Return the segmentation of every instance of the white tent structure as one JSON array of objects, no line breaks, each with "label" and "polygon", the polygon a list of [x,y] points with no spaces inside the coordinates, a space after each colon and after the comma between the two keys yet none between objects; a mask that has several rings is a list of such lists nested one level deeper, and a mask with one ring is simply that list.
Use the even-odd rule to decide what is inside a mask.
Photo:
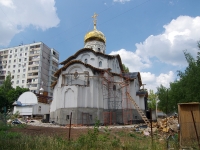
[{"label": "white tent structure", "polygon": [[49,113],[50,109],[50,105],[48,104],[43,103],[39,103],[37,98],[35,94],[31,92],[26,92],[22,94],[21,94],[17,101],[13,103],[14,107],[14,109],[13,113],[19,112],[21,114],[19,115],[25,116],[42,115],[50,114]]}]

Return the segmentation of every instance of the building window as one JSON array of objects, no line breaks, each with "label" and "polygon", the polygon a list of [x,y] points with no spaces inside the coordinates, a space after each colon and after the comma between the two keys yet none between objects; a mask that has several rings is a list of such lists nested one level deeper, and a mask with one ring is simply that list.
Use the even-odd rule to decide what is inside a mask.
[{"label": "building window", "polygon": [[19,80],[17,80],[16,84],[19,84]]},{"label": "building window", "polygon": [[15,52],[17,52],[17,49],[15,49]]},{"label": "building window", "polygon": [[25,78],[25,74],[24,73],[22,77]]},{"label": "building window", "polygon": [[19,55],[22,56],[22,53]]},{"label": "building window", "polygon": [[14,57],[17,57],[17,55],[16,53]]},{"label": "building window", "polygon": [[98,48],[98,52],[100,52],[100,48]]},{"label": "building window", "polygon": [[20,51],[22,51],[22,48],[20,48]]},{"label": "building window", "polygon": [[25,56],[27,56],[27,53],[25,53]]},{"label": "building window", "polygon": [[21,67],[21,64],[19,64],[18,67]]},{"label": "building window", "polygon": [[17,78],[21,77],[19,76],[21,75],[17,75]]},{"label": "building window", "polygon": [[26,47],[25,50],[28,50],[28,47]]},{"label": "building window", "polygon": [[20,73],[20,69],[18,69],[18,73]]},{"label": "building window", "polygon": [[10,53],[12,53],[12,50],[10,50]]},{"label": "building window", "polygon": [[102,67],[102,61],[99,62],[99,67]]},{"label": "building window", "polygon": [[13,73],[15,73],[15,70],[13,70]]},{"label": "building window", "polygon": [[16,59],[14,59],[14,62],[16,62]]},{"label": "building window", "polygon": [[11,63],[11,60],[9,60],[9,63]]},{"label": "building window", "polygon": [[14,75],[12,75],[12,79],[14,79]]},{"label": "building window", "polygon": [[69,120],[69,115],[66,115],[66,120]]},{"label": "building window", "polygon": [[26,69],[23,69],[23,72],[26,72]]},{"label": "building window", "polygon": [[10,65],[8,65],[8,68],[10,68]]},{"label": "building window", "polygon": [[12,55],[10,55],[9,58],[12,58]]},{"label": "building window", "polygon": [[21,59],[19,59],[19,62],[21,62]]},{"label": "building window", "polygon": [[13,65],[13,68],[15,68],[15,65]]},{"label": "building window", "polygon": [[87,59],[85,59],[85,63],[87,64]]},{"label": "building window", "polygon": [[38,107],[38,112],[41,112],[41,106]]},{"label": "building window", "polygon": [[26,59],[28,58],[24,58],[24,61],[28,60]]},{"label": "building window", "polygon": [[24,83],[24,80],[22,80],[22,83]]}]

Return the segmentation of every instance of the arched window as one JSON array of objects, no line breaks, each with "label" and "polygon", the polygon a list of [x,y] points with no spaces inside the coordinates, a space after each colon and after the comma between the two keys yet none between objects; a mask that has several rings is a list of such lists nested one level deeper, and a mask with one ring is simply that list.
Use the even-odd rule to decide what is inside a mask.
[{"label": "arched window", "polygon": [[85,63],[87,64],[87,59],[85,59]]},{"label": "arched window", "polygon": [[99,62],[99,67],[102,67],[102,61]]},{"label": "arched window", "polygon": [[100,52],[100,48],[98,48],[98,52]]}]

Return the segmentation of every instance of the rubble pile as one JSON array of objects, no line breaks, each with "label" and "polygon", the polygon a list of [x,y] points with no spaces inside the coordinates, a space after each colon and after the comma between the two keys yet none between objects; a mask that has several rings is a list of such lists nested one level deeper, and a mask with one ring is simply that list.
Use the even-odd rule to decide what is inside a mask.
[{"label": "rubble pile", "polygon": [[178,118],[175,116],[171,116],[164,119],[158,119],[158,121],[152,124],[153,127],[157,127],[158,129],[159,130],[165,132],[171,132],[169,131],[174,132],[178,132]]},{"label": "rubble pile", "polygon": [[[179,132],[178,131],[178,118],[175,116],[171,116],[163,119],[158,119],[157,122],[152,122],[152,132],[154,133],[156,131],[160,133],[165,133],[170,134]],[[145,127],[142,125],[136,125],[134,129],[137,132],[143,133],[144,135],[149,136],[151,132],[151,124],[150,124],[146,127]]]}]

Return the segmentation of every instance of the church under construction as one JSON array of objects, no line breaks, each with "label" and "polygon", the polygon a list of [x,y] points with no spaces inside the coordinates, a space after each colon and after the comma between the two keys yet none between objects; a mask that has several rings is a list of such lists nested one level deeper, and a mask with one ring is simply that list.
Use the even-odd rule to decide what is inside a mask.
[{"label": "church under construction", "polygon": [[59,79],[52,85],[53,89],[53,100],[50,107],[50,120],[62,125],[70,124],[70,115],[72,111],[72,124],[78,124],[87,125],[94,124],[97,118],[100,122],[100,123],[105,125],[118,124],[131,124],[135,121],[142,120],[148,124],[148,120],[146,116],[148,93],[143,89],[139,89],[143,86],[141,78],[140,72],[124,72],[120,55],[110,55],[106,54],[106,38],[103,33],[96,28],[96,14],[94,14],[94,29],[86,34],[84,38],[84,48],[81,49],[61,63],[62,66],[54,75]]}]

